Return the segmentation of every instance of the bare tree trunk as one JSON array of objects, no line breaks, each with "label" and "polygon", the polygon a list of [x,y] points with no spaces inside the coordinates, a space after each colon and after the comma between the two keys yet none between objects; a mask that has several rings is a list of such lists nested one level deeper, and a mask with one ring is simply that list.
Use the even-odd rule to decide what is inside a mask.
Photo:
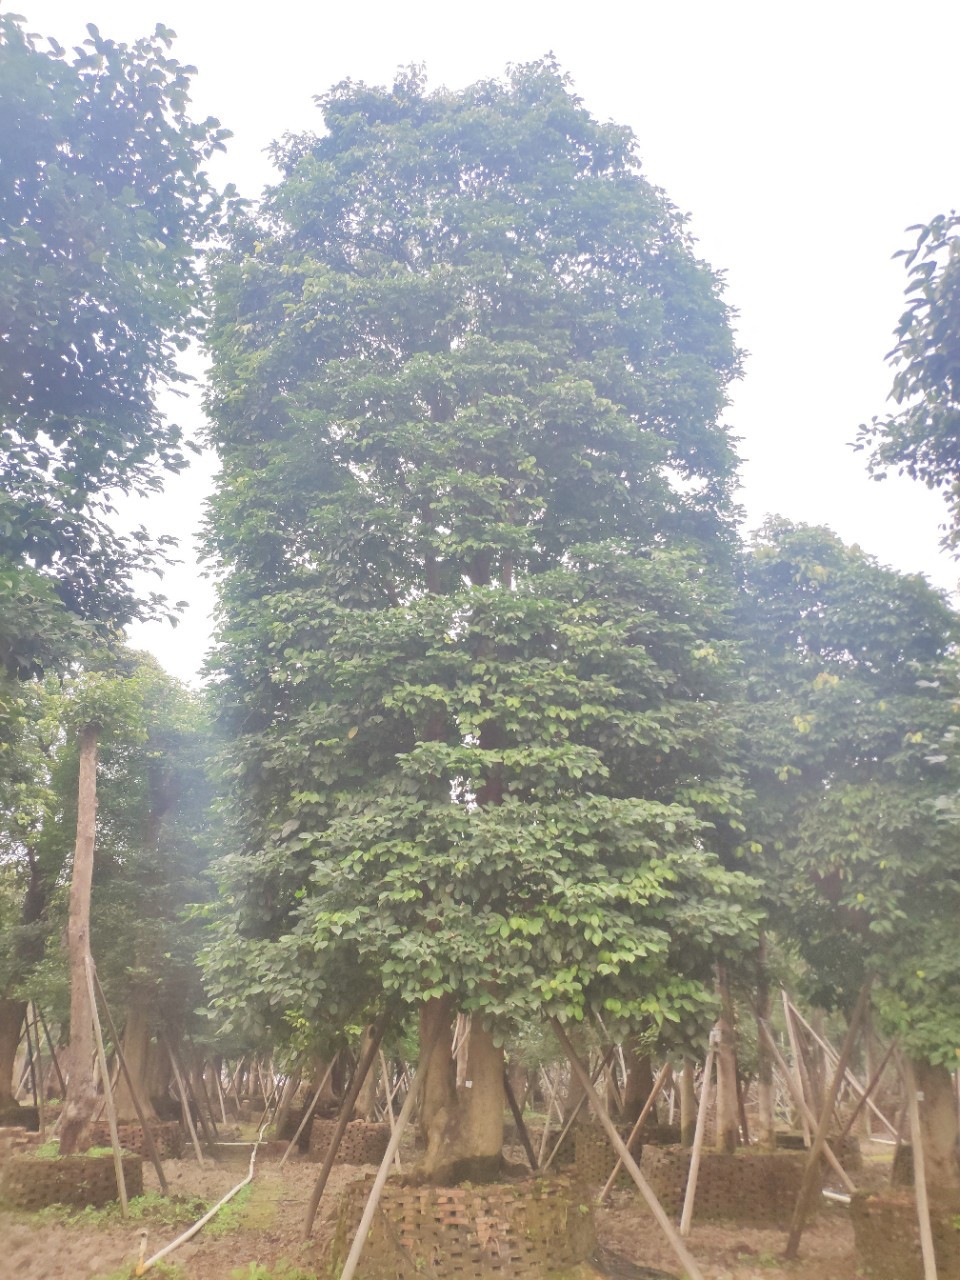
[{"label": "bare tree trunk", "polygon": [[928,1184],[939,1189],[952,1189],[960,1187],[960,1162],[958,1158],[958,1126],[957,1101],[951,1076],[943,1066],[933,1066],[924,1060],[910,1059],[918,1090],[919,1116]]},{"label": "bare tree trunk", "polygon": [[[758,1069],[758,1139],[760,1147],[772,1151],[776,1144],[773,1072],[773,1060],[765,1038],[758,1030],[757,1041]],[[767,962],[766,933],[761,929],[757,955],[757,1020],[769,1023],[771,1011],[771,1002]]]},{"label": "bare tree trunk", "polygon": [[[373,1065],[368,1073],[359,1093],[353,1111],[354,1117],[366,1121],[375,1121],[376,1113],[376,1103],[379,1083],[377,1065],[375,1060]],[[365,1051],[373,1040],[374,1030],[372,1025],[368,1025],[364,1030],[358,1051],[358,1061],[363,1061]]]},{"label": "bare tree trunk", "polygon": [[76,841],[70,893],[68,928],[68,949],[71,979],[69,1077],[60,1140],[60,1152],[66,1156],[79,1149],[96,1105],[96,1094],[93,1071],[94,1035],[84,959],[89,951],[90,907],[96,831],[96,775],[99,726],[87,723],[80,731],[80,760]]},{"label": "bare tree trunk", "polygon": [[449,997],[428,1001],[421,1009],[420,1023],[421,1045],[436,1045],[431,1057],[421,1102],[420,1123],[427,1149],[418,1170],[419,1179],[436,1184],[491,1181],[501,1170],[505,1097],[503,1085],[503,1053],[478,1018],[474,1018],[466,1051],[467,1065],[462,1089],[456,1089],[456,1064],[451,1055],[453,1009]]},{"label": "bare tree trunk", "polygon": [[721,1013],[718,1019],[716,1117],[716,1147],[718,1151],[734,1152],[738,1143],[739,1116],[737,1088],[737,1064],[733,1001],[730,992],[725,965],[717,963],[717,986],[721,1002]]},{"label": "bare tree trunk", "polygon": [[0,1113],[19,1107],[14,1095],[13,1072],[27,1008],[26,1001],[7,999],[0,999]]},{"label": "bare tree trunk", "polygon": [[[649,1054],[639,1049],[637,1039],[631,1038],[625,1046],[626,1074],[623,1103],[622,1118],[625,1123],[634,1124],[653,1089],[654,1078]],[[649,1114],[649,1122],[655,1125],[659,1119],[655,1103]]]},{"label": "bare tree trunk", "polygon": [[[145,1118],[150,1121],[157,1119],[148,1089],[150,1049],[152,1034],[152,1025],[150,1013],[143,1001],[132,1000],[128,1008],[123,1031],[122,1044],[124,1059]],[[118,1119],[126,1121],[137,1120],[136,1109],[125,1074],[121,1073],[115,1095],[115,1103]]]}]

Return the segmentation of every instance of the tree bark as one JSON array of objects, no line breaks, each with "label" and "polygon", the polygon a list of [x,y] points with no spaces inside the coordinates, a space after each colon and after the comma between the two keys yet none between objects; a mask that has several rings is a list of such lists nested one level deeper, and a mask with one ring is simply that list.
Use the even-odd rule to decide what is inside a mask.
[{"label": "tree bark", "polygon": [[451,1055],[453,1010],[450,996],[429,1001],[420,1009],[420,1045],[436,1045],[425,1077],[420,1112],[420,1128],[427,1147],[416,1176],[421,1181],[438,1185],[490,1181],[498,1177],[502,1164],[503,1126],[505,1098],[503,1084],[503,1049],[494,1045],[492,1037],[477,1017],[473,1021],[467,1048],[467,1073],[461,1090],[456,1088],[456,1064]]},{"label": "tree bark", "polygon": [[80,1147],[97,1103],[93,1069],[94,1036],[84,960],[89,950],[90,910],[96,827],[96,774],[99,727],[89,723],[80,730],[80,765],[78,795],[77,833],[71,882],[68,925],[68,947],[71,981],[69,1076],[60,1140],[61,1155],[74,1154]]},{"label": "tree bark", "polygon": [[[652,1091],[654,1083],[654,1077],[649,1054],[639,1049],[637,1039],[631,1038],[624,1047],[627,1071],[623,1099],[622,1118],[624,1123],[634,1124]],[[659,1121],[656,1102],[648,1115],[649,1123],[656,1125]]]},{"label": "tree bark", "polygon": [[[143,1001],[133,1000],[128,1008],[122,1036],[122,1047],[125,1061],[144,1116],[148,1120],[156,1120],[157,1116],[149,1094],[149,1065],[152,1034],[152,1022],[149,1010]],[[121,1072],[115,1095],[115,1105],[119,1121],[134,1121],[138,1119],[135,1106],[125,1074]]]},{"label": "tree bark", "polygon": [[919,1116],[928,1184],[938,1189],[952,1189],[960,1187],[960,1162],[958,1158],[958,1126],[957,1101],[952,1079],[946,1068],[932,1065],[924,1060],[911,1059],[911,1064],[919,1095]]},{"label": "tree bark", "polygon": [[716,1150],[732,1153],[738,1144],[739,1117],[737,1087],[737,1062],[733,1004],[725,966],[717,964],[717,987],[721,1002],[721,1011],[718,1019],[716,1115]]},{"label": "tree bark", "polygon": [[19,1107],[14,1095],[13,1072],[27,1008],[27,1001],[0,999],[0,1113]]},{"label": "tree bark", "polygon": [[[374,1121],[376,1116],[376,1105],[379,1083],[377,1064],[375,1060],[373,1065],[367,1075],[354,1106],[353,1113],[356,1118],[370,1122]],[[373,1025],[368,1025],[364,1030],[358,1051],[358,1062],[363,1060],[364,1052],[372,1041],[374,1033]]]}]

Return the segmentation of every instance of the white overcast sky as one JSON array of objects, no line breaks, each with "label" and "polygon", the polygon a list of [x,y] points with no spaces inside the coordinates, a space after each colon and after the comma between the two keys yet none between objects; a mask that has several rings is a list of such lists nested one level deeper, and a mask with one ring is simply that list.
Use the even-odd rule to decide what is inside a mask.
[{"label": "white overcast sky", "polygon": [[[25,15],[29,28],[72,45],[91,21],[112,39],[132,40],[161,22],[177,31],[176,56],[199,69],[193,88],[196,113],[216,115],[235,135],[214,176],[253,197],[272,176],[264,148],[284,132],[321,127],[313,96],[346,77],[389,85],[397,66],[423,61],[431,84],[456,88],[553,51],[593,115],[633,127],[646,174],[690,217],[702,256],[724,273],[748,362],[727,417],[743,441],[742,501],[752,528],[771,512],[829,526],[886,562],[953,590],[960,568],[938,548],[943,505],[937,496],[905,478],[873,483],[849,445],[860,423],[883,411],[892,376],[883,359],[902,308],[905,273],[891,255],[910,241],[904,228],[960,204],[953,55],[960,44],[960,4],[946,0],[908,5],[880,0],[635,0],[631,3],[497,0],[474,4],[371,0],[358,4],[177,0],[21,0],[4,8]],[[164,583],[170,596],[191,604],[180,628],[139,628],[133,641],[154,650],[172,673],[192,679],[208,642],[210,589],[187,563]],[[180,535],[186,560],[212,470],[209,461],[170,483],[167,494],[140,515],[157,529]],[[199,425],[198,407],[179,412],[183,426]]]}]

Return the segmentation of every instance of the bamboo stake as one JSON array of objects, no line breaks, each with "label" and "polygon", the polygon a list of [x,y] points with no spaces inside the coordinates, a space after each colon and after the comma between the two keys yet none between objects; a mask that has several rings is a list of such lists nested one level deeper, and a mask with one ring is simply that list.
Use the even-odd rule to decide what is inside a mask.
[{"label": "bamboo stake", "polygon": [[797,1041],[795,1027],[790,1012],[790,1003],[786,991],[782,989],[781,993],[785,1020],[793,1064],[793,1075],[796,1085],[796,1092],[792,1091],[796,1100],[797,1095],[803,1101],[799,1105],[799,1116],[805,1147],[809,1148],[811,1143],[811,1131],[807,1117],[806,1097],[804,1092],[800,1053]]},{"label": "bamboo stake", "polygon": [[784,1256],[791,1261],[797,1257],[799,1245],[815,1183],[819,1178],[819,1158],[826,1145],[826,1138],[837,1094],[857,1039],[862,1021],[868,1007],[873,979],[869,976],[863,986],[855,1006],[832,1080],[826,1096],[798,1195]]},{"label": "bamboo stake", "polygon": [[51,1055],[54,1067],[57,1075],[61,1093],[60,1096],[64,1098],[66,1090],[66,1085],[48,1027],[42,1014],[37,1005],[34,1003],[34,1007],[41,1024]]},{"label": "bamboo stake", "polygon": [[105,1101],[122,1218],[128,1218],[128,1203],[114,1100],[97,1006],[93,976],[93,962],[89,950],[84,954],[84,965],[90,1005],[94,1037],[103,1080]]},{"label": "bamboo stake", "polygon": [[228,1122],[225,1106],[225,1099],[220,1076],[220,1071],[216,1069],[216,1056],[214,1062],[214,1074],[223,1125],[226,1127]]},{"label": "bamboo stake", "polygon": [[[845,1077],[864,1102],[881,1121],[894,1138],[897,1130],[868,1097],[869,1091],[860,1082],[850,1069],[846,1069]],[[831,1063],[831,1067],[836,1065],[837,1055],[833,1047],[823,1040],[791,1003],[791,1008],[800,1022],[824,1051]]]},{"label": "bamboo stake", "polygon": [[[896,1041],[892,1040],[884,1054],[879,1066],[875,1069],[856,1107],[846,1122],[841,1132],[841,1138],[845,1137],[851,1130],[867,1100],[876,1088],[879,1082],[896,1045]],[[869,1127],[869,1113],[867,1121]],[[868,1126],[868,1137],[870,1136]]]},{"label": "bamboo stake", "polygon": [[[391,1136],[396,1132],[396,1119],[394,1115],[392,1103],[393,1096],[390,1089],[389,1071],[387,1061],[381,1046],[378,1052],[384,1089],[386,1115],[391,1129]],[[395,1155],[395,1164],[398,1175],[402,1176],[401,1162],[398,1149]]]},{"label": "bamboo stake", "polygon": [[[626,1141],[627,1150],[632,1152],[634,1142],[644,1122],[652,1109],[659,1094],[672,1074],[672,1066],[668,1061],[661,1069],[653,1085],[652,1090],[641,1111]],[[598,1207],[602,1205],[614,1183],[622,1165],[622,1161],[618,1158],[615,1165],[596,1201]]]},{"label": "bamboo stake", "polygon": [[181,1103],[182,1114],[199,1164],[204,1168],[204,1163],[197,1134],[190,1111],[187,1096],[171,1045],[165,1033],[160,1033],[170,1061]]},{"label": "bamboo stake", "polygon": [[[541,1167],[541,1171],[545,1173],[557,1155],[566,1137],[587,1101],[587,1094],[582,1094],[564,1125],[558,1138],[548,1157]],[[608,1061],[613,1052],[614,1046],[610,1045],[590,1077],[591,1083],[595,1083],[604,1071]]]},{"label": "bamboo stake", "polygon": [[302,1239],[306,1243],[310,1238],[317,1210],[357,1098],[374,1060],[386,1029],[388,1015],[386,1010],[379,1015],[372,1028],[372,1033],[343,1100],[335,1131],[331,1138],[326,1156],[314,1186],[305,1216]]},{"label": "bamboo stake", "polygon": [[120,1045],[120,1040],[109,1009],[99,977],[94,966],[93,974],[95,985],[100,997],[108,1027],[116,1049],[119,1064],[129,1091],[144,1137],[150,1159],[156,1171],[161,1190],[164,1195],[169,1195],[169,1188],[152,1132],[145,1117],[140,1101]]},{"label": "bamboo stake", "polygon": [[25,1020],[24,1027],[26,1039],[26,1049],[29,1074],[34,1101],[34,1105],[37,1109],[41,1140],[45,1142],[45,1133],[44,1116],[38,1086],[38,1079],[36,1062],[30,1028],[29,1005]]},{"label": "bamboo stake", "polygon": [[386,1151],[383,1157],[339,1280],[352,1280],[358,1264],[396,1152],[403,1134],[413,1113],[414,1106],[424,1083],[431,1058],[444,1030],[441,1025],[430,1045],[426,1048],[417,1071],[411,1084]]},{"label": "bamboo stake", "polygon": [[541,1076],[550,1084],[550,1092],[547,1101],[545,1118],[538,1155],[538,1165],[542,1163],[548,1142],[555,1099],[559,1089],[560,1072],[557,1072],[555,1080],[551,1081],[541,1066]]},{"label": "bamboo stake", "polygon": [[536,1157],[519,1107],[509,1078],[507,1068],[504,1064],[503,1077],[504,1091],[532,1172],[537,1174],[538,1168]]},{"label": "bamboo stake", "polygon": [[308,1106],[304,1111],[299,1124],[280,1161],[278,1167],[282,1168],[307,1125],[313,1115],[322,1093],[328,1082],[333,1071],[337,1056],[336,1053],[331,1060]]},{"label": "bamboo stake", "polygon": [[[799,1112],[815,1129],[816,1120],[801,1092],[796,1080],[782,1056],[770,1029],[764,1020],[758,1017],[757,1024],[766,1038],[779,1070]],[[851,1195],[857,1190],[849,1175],[843,1168],[830,1145],[826,1143],[822,1153]]]},{"label": "bamboo stake", "polygon": [[914,1174],[915,1195],[920,1235],[924,1275],[924,1280],[937,1280],[937,1270],[930,1216],[925,1167],[925,1156],[919,1115],[918,1094],[912,1065],[907,1058],[901,1057],[901,1071],[905,1087],[910,1124]]},{"label": "bamboo stake", "polygon": [[704,1280],[703,1273],[677,1233],[656,1196],[650,1187],[606,1112],[589,1076],[559,1021],[554,1017],[549,1020],[556,1035],[570,1062],[571,1067],[587,1096],[597,1118],[664,1233],[690,1280]]},{"label": "bamboo stake", "polygon": [[212,1151],[216,1144],[216,1140],[208,1124],[192,1081],[188,1063],[182,1052],[182,1041],[174,1049],[171,1041],[169,1048],[176,1055],[184,1088],[189,1100],[193,1103],[203,1136],[208,1148]]},{"label": "bamboo stake", "polygon": [[687,1237],[690,1233],[707,1117],[713,1085],[713,1070],[715,1055],[714,1033],[712,1032],[704,1069],[703,1080],[698,1108],[694,1140],[692,1148],[680,1224],[680,1236]]}]

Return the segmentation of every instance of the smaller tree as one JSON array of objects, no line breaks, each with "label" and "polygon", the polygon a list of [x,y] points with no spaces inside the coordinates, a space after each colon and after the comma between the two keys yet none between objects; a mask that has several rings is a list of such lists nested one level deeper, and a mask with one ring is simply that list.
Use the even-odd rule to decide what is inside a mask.
[{"label": "smaller tree", "polygon": [[756,870],[764,874],[773,919],[811,966],[812,994],[819,1004],[850,1007],[867,973],[876,975],[876,1007],[910,1056],[926,1097],[921,1113],[935,1177],[944,1184],[960,1181],[955,1152],[956,1106],[939,1104],[960,1037],[960,955],[954,925],[960,905],[960,853],[950,812],[960,784],[960,759],[950,747],[959,706],[944,681],[944,668],[954,668],[958,620],[943,598],[922,579],[882,567],[856,547],[846,547],[831,531],[771,521],[758,537],[747,565],[748,684],[744,720],[756,806],[752,825],[763,845]]}]

